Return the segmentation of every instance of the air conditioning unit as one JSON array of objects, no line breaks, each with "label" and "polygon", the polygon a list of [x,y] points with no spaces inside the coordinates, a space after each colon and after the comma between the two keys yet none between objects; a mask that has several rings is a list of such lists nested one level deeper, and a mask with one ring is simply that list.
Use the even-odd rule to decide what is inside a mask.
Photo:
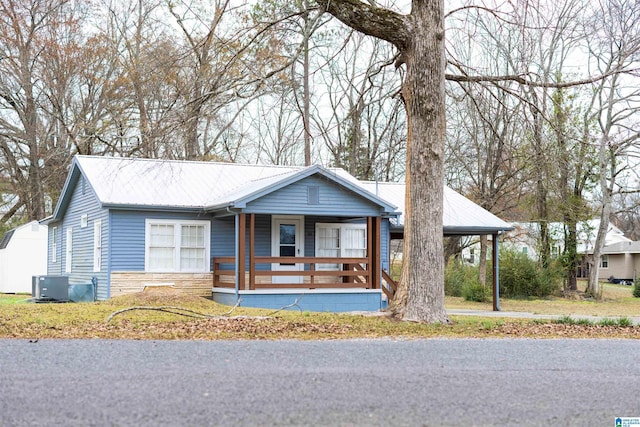
[{"label": "air conditioning unit", "polygon": [[66,276],[32,276],[32,297],[37,301],[69,301],[68,277]]}]

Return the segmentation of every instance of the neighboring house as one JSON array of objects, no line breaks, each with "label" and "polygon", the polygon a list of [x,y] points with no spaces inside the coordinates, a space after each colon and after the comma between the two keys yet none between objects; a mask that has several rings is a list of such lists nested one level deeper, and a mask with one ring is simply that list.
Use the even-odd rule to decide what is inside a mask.
[{"label": "neighboring house", "polygon": [[[600,277],[604,279],[609,278],[619,280],[631,281],[635,279],[640,271],[640,242],[634,242],[627,238],[619,228],[610,223],[605,238],[605,243],[600,261]],[[538,259],[539,223],[512,223],[514,229],[507,232],[504,237],[503,246],[526,254],[532,259]],[[577,270],[577,278],[587,278],[589,273],[588,256],[592,254],[600,222],[599,218],[578,223],[578,234],[577,251],[581,256]],[[551,239],[552,256],[559,256],[564,250],[564,232],[562,223],[555,222],[549,224],[549,231]],[[474,253],[479,253],[479,245],[475,244],[463,249],[463,257],[468,260],[472,259]]]},{"label": "neighboring house", "polygon": [[0,293],[32,293],[32,276],[47,274],[47,226],[41,224],[37,221],[32,221],[9,231],[4,234],[0,240]]},{"label": "neighboring house", "polygon": [[[538,246],[540,239],[540,232],[539,223],[532,222],[528,223],[515,222],[511,223],[513,229],[504,234],[503,247],[527,254],[531,259],[538,260]],[[577,229],[578,233],[577,240],[577,252],[580,254],[587,254],[592,252],[595,241],[598,228],[600,223],[600,219],[594,219],[589,221],[579,222]],[[559,256],[564,250],[564,225],[559,222],[553,222],[548,224],[552,256]],[[625,237],[623,232],[612,224],[609,224],[608,230],[605,239],[605,245],[610,245],[621,242],[630,242],[631,240]],[[464,251],[465,259],[469,258],[469,254],[471,250],[480,251],[474,245]]]},{"label": "neighboring house", "polygon": [[633,282],[637,278],[640,271],[640,241],[624,241],[605,246],[602,251],[600,262],[600,268],[599,273],[602,278],[607,278],[617,281]]},{"label": "neighboring house", "polygon": [[[74,160],[49,226],[48,275],[68,275],[70,284],[88,283],[97,279],[97,299],[104,299],[153,286],[169,285],[231,305],[238,303],[245,306],[278,308],[296,302],[303,310],[328,311],[379,310],[390,293],[384,277],[389,268],[389,243],[392,232],[403,232],[398,218],[402,212],[380,191],[376,193],[373,183],[361,183],[342,169],[327,169],[319,166],[295,167],[244,165],[221,163],[77,156]],[[489,213],[495,233],[510,226]],[[469,206],[477,206],[456,193],[452,197],[464,199]]]}]

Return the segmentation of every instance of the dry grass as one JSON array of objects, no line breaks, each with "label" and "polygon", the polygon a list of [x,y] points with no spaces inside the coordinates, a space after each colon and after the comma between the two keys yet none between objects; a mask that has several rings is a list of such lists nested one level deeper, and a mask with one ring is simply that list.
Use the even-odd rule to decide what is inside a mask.
[{"label": "dry grass", "polygon": [[[331,339],[392,337],[396,338],[475,337],[601,337],[640,338],[640,327],[578,325],[536,321],[455,317],[452,325],[427,325],[395,321],[383,316],[282,311],[272,314],[272,310],[236,308],[230,316],[225,316],[231,307],[220,305],[208,299],[186,295],[176,291],[157,289],[100,302],[71,304],[37,304],[24,302],[24,297],[0,296],[0,337],[37,339],[46,338],[173,339]],[[556,299],[540,301],[503,301],[503,309],[558,314],[600,314],[613,316],[620,312],[615,306],[625,307],[624,311],[631,312],[632,307],[640,307],[635,301],[628,301],[622,288],[620,298],[602,303]],[[133,306],[153,307],[166,306],[178,306],[214,317],[208,318],[194,318],[159,311],[135,310],[117,315],[111,322],[106,322],[109,315],[119,310]],[[450,307],[490,309],[490,306],[448,300]]]},{"label": "dry grass", "polygon": [[[552,297],[545,299],[501,299],[500,304],[503,311],[527,312],[537,314],[578,315],[609,316],[620,316],[629,317],[640,316],[640,298],[633,298],[632,293],[633,287],[606,283],[601,283],[603,294],[602,301],[598,302],[591,298],[586,298],[583,292],[587,283],[583,281],[579,281],[579,292],[561,297]],[[462,298],[446,297],[446,304],[448,308],[484,310],[492,310],[492,303],[480,303],[464,301]]]}]

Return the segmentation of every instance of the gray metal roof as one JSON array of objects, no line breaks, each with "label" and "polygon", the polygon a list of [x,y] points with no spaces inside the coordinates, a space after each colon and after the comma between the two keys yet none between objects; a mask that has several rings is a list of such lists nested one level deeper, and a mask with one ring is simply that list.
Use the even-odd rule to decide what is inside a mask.
[{"label": "gray metal roof", "polygon": [[[403,222],[405,185],[401,183],[380,183],[360,181],[342,169],[317,166],[303,167],[163,160],[153,159],[101,157],[95,156],[76,156],[52,220],[59,220],[61,213],[69,202],[72,185],[80,179],[80,170],[86,178],[90,188],[105,207],[215,210],[230,207],[242,208],[249,202],[298,180],[314,174],[319,174],[383,207],[386,213],[391,216],[400,214],[395,220],[395,230],[402,230]],[[446,186],[444,192],[444,234],[472,235],[493,233],[513,229],[509,224]]]},{"label": "gray metal roof", "polygon": [[341,169],[327,169],[320,166],[300,167],[290,167],[267,165],[253,165],[226,163],[160,160],[156,159],[101,157],[94,156],[76,156],[53,219],[58,220],[60,212],[69,200],[72,183],[80,178],[79,170],[86,178],[91,189],[104,207],[217,210],[227,207],[243,207],[246,203],[305,177],[317,174],[357,193],[361,196],[380,206],[391,216],[396,210],[396,206],[368,191],[357,180]]},{"label": "gray metal roof", "polygon": [[[443,230],[445,235],[472,235],[491,234],[514,229],[511,225],[445,185],[443,197]],[[398,206],[402,215],[398,217],[397,228],[402,229],[404,225],[405,183],[393,183],[373,182],[369,181],[361,183],[370,191]]]}]

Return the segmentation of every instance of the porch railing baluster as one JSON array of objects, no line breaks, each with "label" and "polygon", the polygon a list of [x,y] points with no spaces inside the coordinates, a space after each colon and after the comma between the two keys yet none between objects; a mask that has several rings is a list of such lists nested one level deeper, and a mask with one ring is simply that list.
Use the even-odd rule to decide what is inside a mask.
[{"label": "porch railing baluster", "polygon": [[[369,268],[369,258],[310,257],[283,257],[253,256],[248,269],[240,269],[250,272],[250,289],[270,288],[274,289],[285,288],[366,288],[370,289],[375,288],[371,282],[372,275]],[[235,288],[235,257],[214,257],[212,261],[213,271],[213,287]],[[276,263],[302,265],[306,267],[301,270],[272,270],[270,265]],[[280,277],[303,277],[303,283],[273,283],[273,276]],[[336,264],[344,268],[339,270],[317,269],[317,264]],[[268,268],[256,268],[257,265],[266,265]],[[232,269],[222,269],[230,265]]]}]

